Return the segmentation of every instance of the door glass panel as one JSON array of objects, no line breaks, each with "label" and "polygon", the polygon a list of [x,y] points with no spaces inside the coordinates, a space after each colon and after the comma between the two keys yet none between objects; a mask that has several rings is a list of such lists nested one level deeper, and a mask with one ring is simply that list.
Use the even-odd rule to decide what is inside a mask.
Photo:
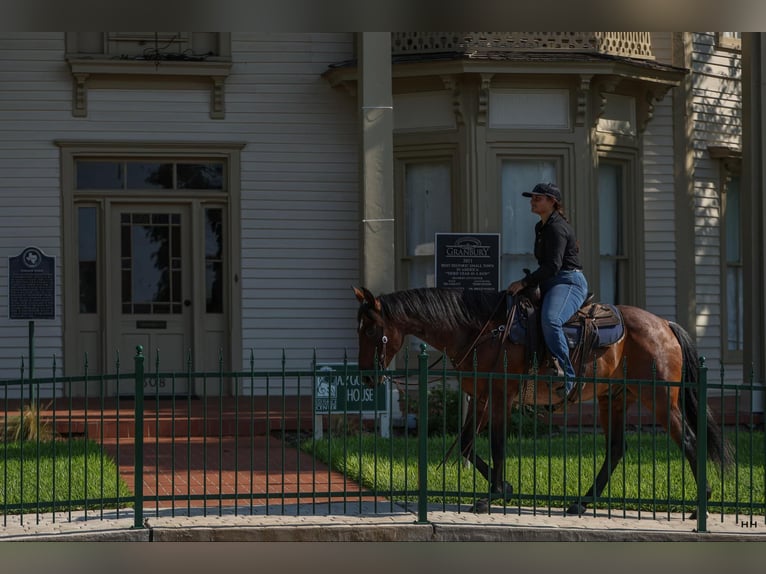
[{"label": "door glass panel", "polygon": [[97,294],[97,250],[98,246],[97,211],[94,206],[78,207],[78,251],[79,291],[80,313],[97,313]]},{"label": "door glass panel", "polygon": [[219,208],[210,208],[205,210],[205,261],[206,283],[206,313],[223,313],[223,210]]},{"label": "door glass panel", "polygon": [[180,215],[127,213],[121,215],[121,236],[122,308],[124,313],[156,314],[181,313],[183,294],[181,276],[181,266]]}]

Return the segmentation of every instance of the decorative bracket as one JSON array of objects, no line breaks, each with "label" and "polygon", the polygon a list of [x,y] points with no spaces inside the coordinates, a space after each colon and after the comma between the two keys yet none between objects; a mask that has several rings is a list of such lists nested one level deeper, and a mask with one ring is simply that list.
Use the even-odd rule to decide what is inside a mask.
[{"label": "decorative bracket", "polygon": [[225,80],[230,73],[231,61],[206,61],[196,62],[177,61],[117,60],[98,58],[73,58],[67,57],[73,80],[73,90],[72,113],[74,117],[87,117],[87,95],[89,79],[97,78],[114,80],[132,87],[156,86],[158,81],[164,86],[174,87],[173,80],[184,84],[192,80],[204,86],[210,81],[210,118],[221,119],[225,117]]},{"label": "decorative bracket", "polygon": [[75,117],[87,117],[87,88],[86,84],[89,74],[87,73],[73,73],[73,88],[72,111],[72,115]]},{"label": "decorative bracket", "polygon": [[588,109],[588,98],[590,90],[592,75],[580,75],[580,84],[577,93],[577,103],[575,121],[576,126],[581,127],[585,125]]},{"label": "decorative bracket", "polygon": [[478,125],[482,125],[486,126],[488,121],[488,113],[490,89],[491,80],[494,75],[495,74],[483,73],[481,75],[481,84],[479,89],[478,104],[478,114],[477,121]]},{"label": "decorative bracket", "polygon": [[456,122],[458,127],[464,125],[464,115],[463,113],[461,96],[460,85],[453,76],[446,75],[442,76],[442,81],[446,89],[450,90],[452,98],[452,104]]},{"label": "decorative bracket", "polygon": [[620,82],[620,78],[617,76],[601,76],[598,80],[597,84],[594,90],[594,97],[597,98],[594,107],[595,112],[593,118],[593,127],[596,127],[606,108],[608,93],[612,93]]},{"label": "decorative bracket", "polygon": [[639,131],[644,132],[651,118],[652,120],[655,103],[662,100],[671,87],[667,85],[653,85],[647,87],[642,98],[637,98],[637,120]]}]

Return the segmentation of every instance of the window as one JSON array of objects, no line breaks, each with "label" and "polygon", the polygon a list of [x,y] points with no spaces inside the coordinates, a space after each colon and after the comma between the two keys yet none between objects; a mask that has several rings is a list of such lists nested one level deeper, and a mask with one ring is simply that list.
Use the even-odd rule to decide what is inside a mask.
[{"label": "window", "polygon": [[622,224],[624,211],[623,206],[623,171],[622,166],[616,163],[609,163],[605,162],[600,164],[598,171],[598,197],[600,277],[599,286],[599,302],[616,304],[624,302],[624,288],[627,284],[627,257],[625,251],[625,230],[626,226]]},{"label": "window", "polygon": [[716,32],[716,41],[718,49],[737,51],[741,50],[741,32]]},{"label": "window", "polygon": [[85,314],[93,314],[98,312],[98,248],[99,244],[97,207],[93,205],[84,205],[77,208],[78,226],[78,250],[79,312]]},{"label": "window", "polygon": [[741,360],[741,354],[743,350],[743,325],[744,321],[743,298],[743,270],[740,186],[740,178],[738,174],[730,174],[725,180],[722,202],[723,209],[722,254],[725,270],[725,281],[721,288],[722,293],[723,323],[724,356],[730,360]]},{"label": "window", "polygon": [[452,207],[451,163],[447,159],[433,161],[409,161],[404,164],[404,177],[403,210],[401,216],[404,221],[405,235],[402,262],[403,288],[435,287],[435,274],[434,245],[436,232],[452,232]]},{"label": "window", "polygon": [[505,159],[501,165],[501,188],[502,192],[501,205],[501,274],[500,285],[504,286],[523,277],[525,268],[534,271],[537,267],[537,262],[533,254],[535,233],[534,228],[540,217],[531,212],[529,199],[522,196],[522,192],[531,190],[538,182],[559,182],[555,159]]},{"label": "window", "polygon": [[76,190],[147,190],[152,189],[175,190],[224,190],[224,162],[197,162],[193,163],[140,161],[122,161],[93,159],[84,159],[76,161]]}]

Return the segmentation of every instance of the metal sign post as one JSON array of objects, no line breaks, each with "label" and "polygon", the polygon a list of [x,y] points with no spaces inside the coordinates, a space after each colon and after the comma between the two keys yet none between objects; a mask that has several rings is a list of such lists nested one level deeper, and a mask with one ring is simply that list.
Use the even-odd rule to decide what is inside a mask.
[{"label": "metal sign post", "polygon": [[34,400],[34,390],[32,381],[34,374],[34,337],[35,319],[55,319],[55,257],[46,256],[40,249],[34,247],[26,247],[19,255],[9,257],[9,273],[8,292],[9,308],[8,315],[10,319],[19,319],[28,320],[28,335],[29,363],[28,376],[30,401]]}]

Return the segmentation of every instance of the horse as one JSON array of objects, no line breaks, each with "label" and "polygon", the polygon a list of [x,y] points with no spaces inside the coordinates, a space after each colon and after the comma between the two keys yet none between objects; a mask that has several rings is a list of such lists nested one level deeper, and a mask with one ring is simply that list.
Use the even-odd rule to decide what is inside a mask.
[{"label": "horse", "polygon": [[[507,336],[508,316],[521,294],[512,298],[505,292],[433,288],[409,289],[376,296],[365,287],[353,287],[357,301],[358,369],[378,374],[389,365],[408,335],[413,335],[446,354],[455,369],[472,375],[461,379],[461,387],[476,403],[477,407],[467,409],[459,440],[461,455],[473,465],[489,483],[488,497],[475,502],[472,512],[488,512],[491,502],[498,499],[511,500],[513,487],[503,479],[507,414],[514,404],[529,404],[529,398],[521,397],[524,376],[509,377],[508,374],[527,375],[529,371],[528,344]],[[598,399],[598,418],[605,437],[607,455],[587,495],[567,508],[566,513],[583,515],[589,502],[600,496],[612,473],[625,453],[625,416],[629,408],[639,401],[653,413],[681,450],[697,481],[696,428],[699,407],[695,388],[688,385],[657,385],[651,393],[640,393],[638,381],[652,380],[673,382],[698,381],[700,361],[689,333],[681,326],[635,306],[616,305],[625,326],[621,339],[580,358],[579,401]],[[708,459],[724,466],[731,461],[730,449],[708,407],[703,405],[703,416],[707,417]],[[536,384],[531,392],[533,404],[564,406],[549,384]],[[489,425],[491,466],[474,452],[473,437]],[[365,384],[375,384],[374,375],[364,375]],[[608,379],[624,380],[625,384],[609,384]],[[710,498],[713,489],[706,483],[706,497]]]}]

